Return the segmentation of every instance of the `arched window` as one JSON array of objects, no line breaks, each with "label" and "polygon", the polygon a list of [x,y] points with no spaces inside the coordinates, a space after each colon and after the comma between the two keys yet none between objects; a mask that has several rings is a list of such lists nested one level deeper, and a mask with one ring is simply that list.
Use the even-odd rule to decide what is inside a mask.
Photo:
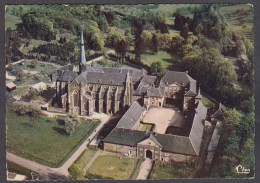
[{"label": "arched window", "polygon": [[76,90],[73,95],[74,108],[75,107],[79,107],[79,94]]}]

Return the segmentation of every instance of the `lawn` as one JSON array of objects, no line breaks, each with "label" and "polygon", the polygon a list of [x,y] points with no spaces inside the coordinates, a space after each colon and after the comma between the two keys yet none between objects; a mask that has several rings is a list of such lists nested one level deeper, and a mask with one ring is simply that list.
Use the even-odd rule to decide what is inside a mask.
[{"label": "lawn", "polygon": [[165,51],[158,51],[158,52],[155,56],[154,54],[149,52],[146,54],[142,54],[141,56],[141,60],[147,64],[150,65],[154,62],[158,61],[162,61],[161,62],[164,68],[166,68],[166,69],[172,66],[173,64],[173,62],[175,58],[170,54]]},{"label": "lawn", "polygon": [[57,167],[61,165],[77,148],[90,134],[100,122],[81,120],[81,124],[71,136],[67,135],[64,130],[64,118],[52,118],[42,115],[40,115],[38,119],[33,126],[30,122],[30,117],[26,115],[22,116],[18,116],[12,109],[16,107],[8,105],[7,108],[6,120],[7,128],[7,152],[13,153],[17,155],[52,167]]},{"label": "lawn", "polygon": [[74,163],[76,165],[81,169],[82,172],[83,170],[88,163],[95,154],[96,153],[98,149],[93,148],[89,148],[85,150],[81,155]]},{"label": "lawn", "polygon": [[153,125],[154,124],[142,124],[141,132],[142,131],[152,131]]},{"label": "lawn", "polygon": [[86,174],[86,178],[89,179],[109,179],[124,180],[129,179],[134,177],[130,176],[132,175],[133,171],[137,168],[136,165],[140,160],[136,158],[127,158],[119,156],[105,155],[99,155],[88,170]]},{"label": "lawn", "polygon": [[149,179],[164,179],[181,178],[187,178],[192,172],[193,171],[189,169],[184,166],[185,165],[179,164],[162,164],[158,162],[155,162],[154,166],[149,177]]}]

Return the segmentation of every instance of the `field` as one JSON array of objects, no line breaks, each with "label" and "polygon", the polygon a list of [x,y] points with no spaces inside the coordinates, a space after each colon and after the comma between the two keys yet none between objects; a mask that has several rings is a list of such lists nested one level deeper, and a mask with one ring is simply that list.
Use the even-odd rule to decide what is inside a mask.
[{"label": "field", "polygon": [[57,167],[61,165],[91,133],[100,122],[81,120],[81,124],[71,136],[67,135],[64,130],[64,123],[62,118],[50,118],[41,114],[33,126],[31,125],[29,116],[18,116],[12,109],[16,107],[11,106],[7,106],[7,115],[6,119],[7,127],[7,151],[14,154],[52,167]]},{"label": "field", "polygon": [[100,155],[93,163],[86,173],[86,178],[89,179],[112,179],[123,180],[130,179],[131,175],[136,168],[138,168],[136,165],[140,160],[136,158],[126,158],[118,156],[106,155]]},{"label": "field", "polygon": [[170,54],[165,51],[158,51],[158,52],[155,56],[154,54],[149,52],[146,54],[142,54],[141,56],[141,60],[145,63],[149,65],[150,65],[154,62],[159,61],[161,61],[163,67],[167,69],[171,68],[173,64],[176,59],[177,58],[175,58]]},{"label": "field", "polygon": [[181,178],[186,178],[191,174],[192,170],[187,169],[184,165],[178,164],[162,164],[157,162],[156,161],[149,177],[149,179],[164,179]]}]

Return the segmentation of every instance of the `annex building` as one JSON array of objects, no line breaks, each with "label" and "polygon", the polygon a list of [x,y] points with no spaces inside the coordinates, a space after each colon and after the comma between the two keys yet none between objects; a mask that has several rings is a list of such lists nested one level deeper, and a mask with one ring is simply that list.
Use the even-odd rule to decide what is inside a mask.
[{"label": "annex building", "polygon": [[[192,165],[196,164],[199,158],[205,121],[208,116],[207,108],[203,105],[199,87],[196,81],[185,72],[169,71],[161,78],[154,76],[148,75],[144,69],[114,68],[101,67],[100,65],[88,65],[85,58],[83,35],[81,35],[81,59],[79,65],[79,70],[77,73],[74,67],[70,65],[65,66],[53,72],[51,76],[56,85],[56,89],[55,100],[64,111],[81,115],[92,115],[94,112],[101,113],[113,114],[126,111],[115,127],[101,142],[104,150],[122,154],[132,157],[147,157],[159,161],[168,162],[173,161],[186,162]],[[154,130],[150,131],[141,130],[142,123],[150,123],[156,126]],[[160,115],[157,120],[151,115],[155,115],[154,109]],[[168,104],[175,105],[171,109]],[[223,113],[220,109],[216,113]],[[168,113],[173,115],[167,118]],[[166,110],[172,110],[168,112]]]}]

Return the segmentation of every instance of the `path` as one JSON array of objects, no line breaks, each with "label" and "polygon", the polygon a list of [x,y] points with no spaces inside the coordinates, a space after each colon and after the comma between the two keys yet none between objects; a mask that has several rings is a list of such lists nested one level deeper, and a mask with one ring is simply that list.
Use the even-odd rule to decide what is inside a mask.
[{"label": "path", "polygon": [[[6,68],[10,66],[8,65],[14,65],[18,64],[22,62],[23,62],[27,61],[25,62],[30,62],[33,60],[27,59],[22,59],[20,60],[15,62],[11,62],[11,63],[5,66]],[[41,63],[53,65],[54,67],[59,68],[63,66],[60,65],[55,63],[43,61],[41,61],[35,60],[39,63]]]},{"label": "path", "polygon": [[91,166],[94,161],[99,155],[101,151],[100,149],[99,149],[87,164],[83,170],[85,173],[87,171],[90,166]]},{"label": "path", "polygon": [[42,175],[43,179],[45,179],[49,180],[51,175],[52,178],[54,178],[55,175],[56,177],[57,178],[62,179],[66,179],[67,175],[63,174],[59,171],[55,171],[55,169],[49,167],[32,161],[22,158],[7,152],[6,157],[7,160],[15,163],[21,166],[31,170],[37,172]]},{"label": "path", "polygon": [[149,175],[152,168],[152,160],[148,158],[146,158],[145,161],[142,162],[140,166],[140,170],[138,175],[136,179],[137,180],[147,180]]}]

